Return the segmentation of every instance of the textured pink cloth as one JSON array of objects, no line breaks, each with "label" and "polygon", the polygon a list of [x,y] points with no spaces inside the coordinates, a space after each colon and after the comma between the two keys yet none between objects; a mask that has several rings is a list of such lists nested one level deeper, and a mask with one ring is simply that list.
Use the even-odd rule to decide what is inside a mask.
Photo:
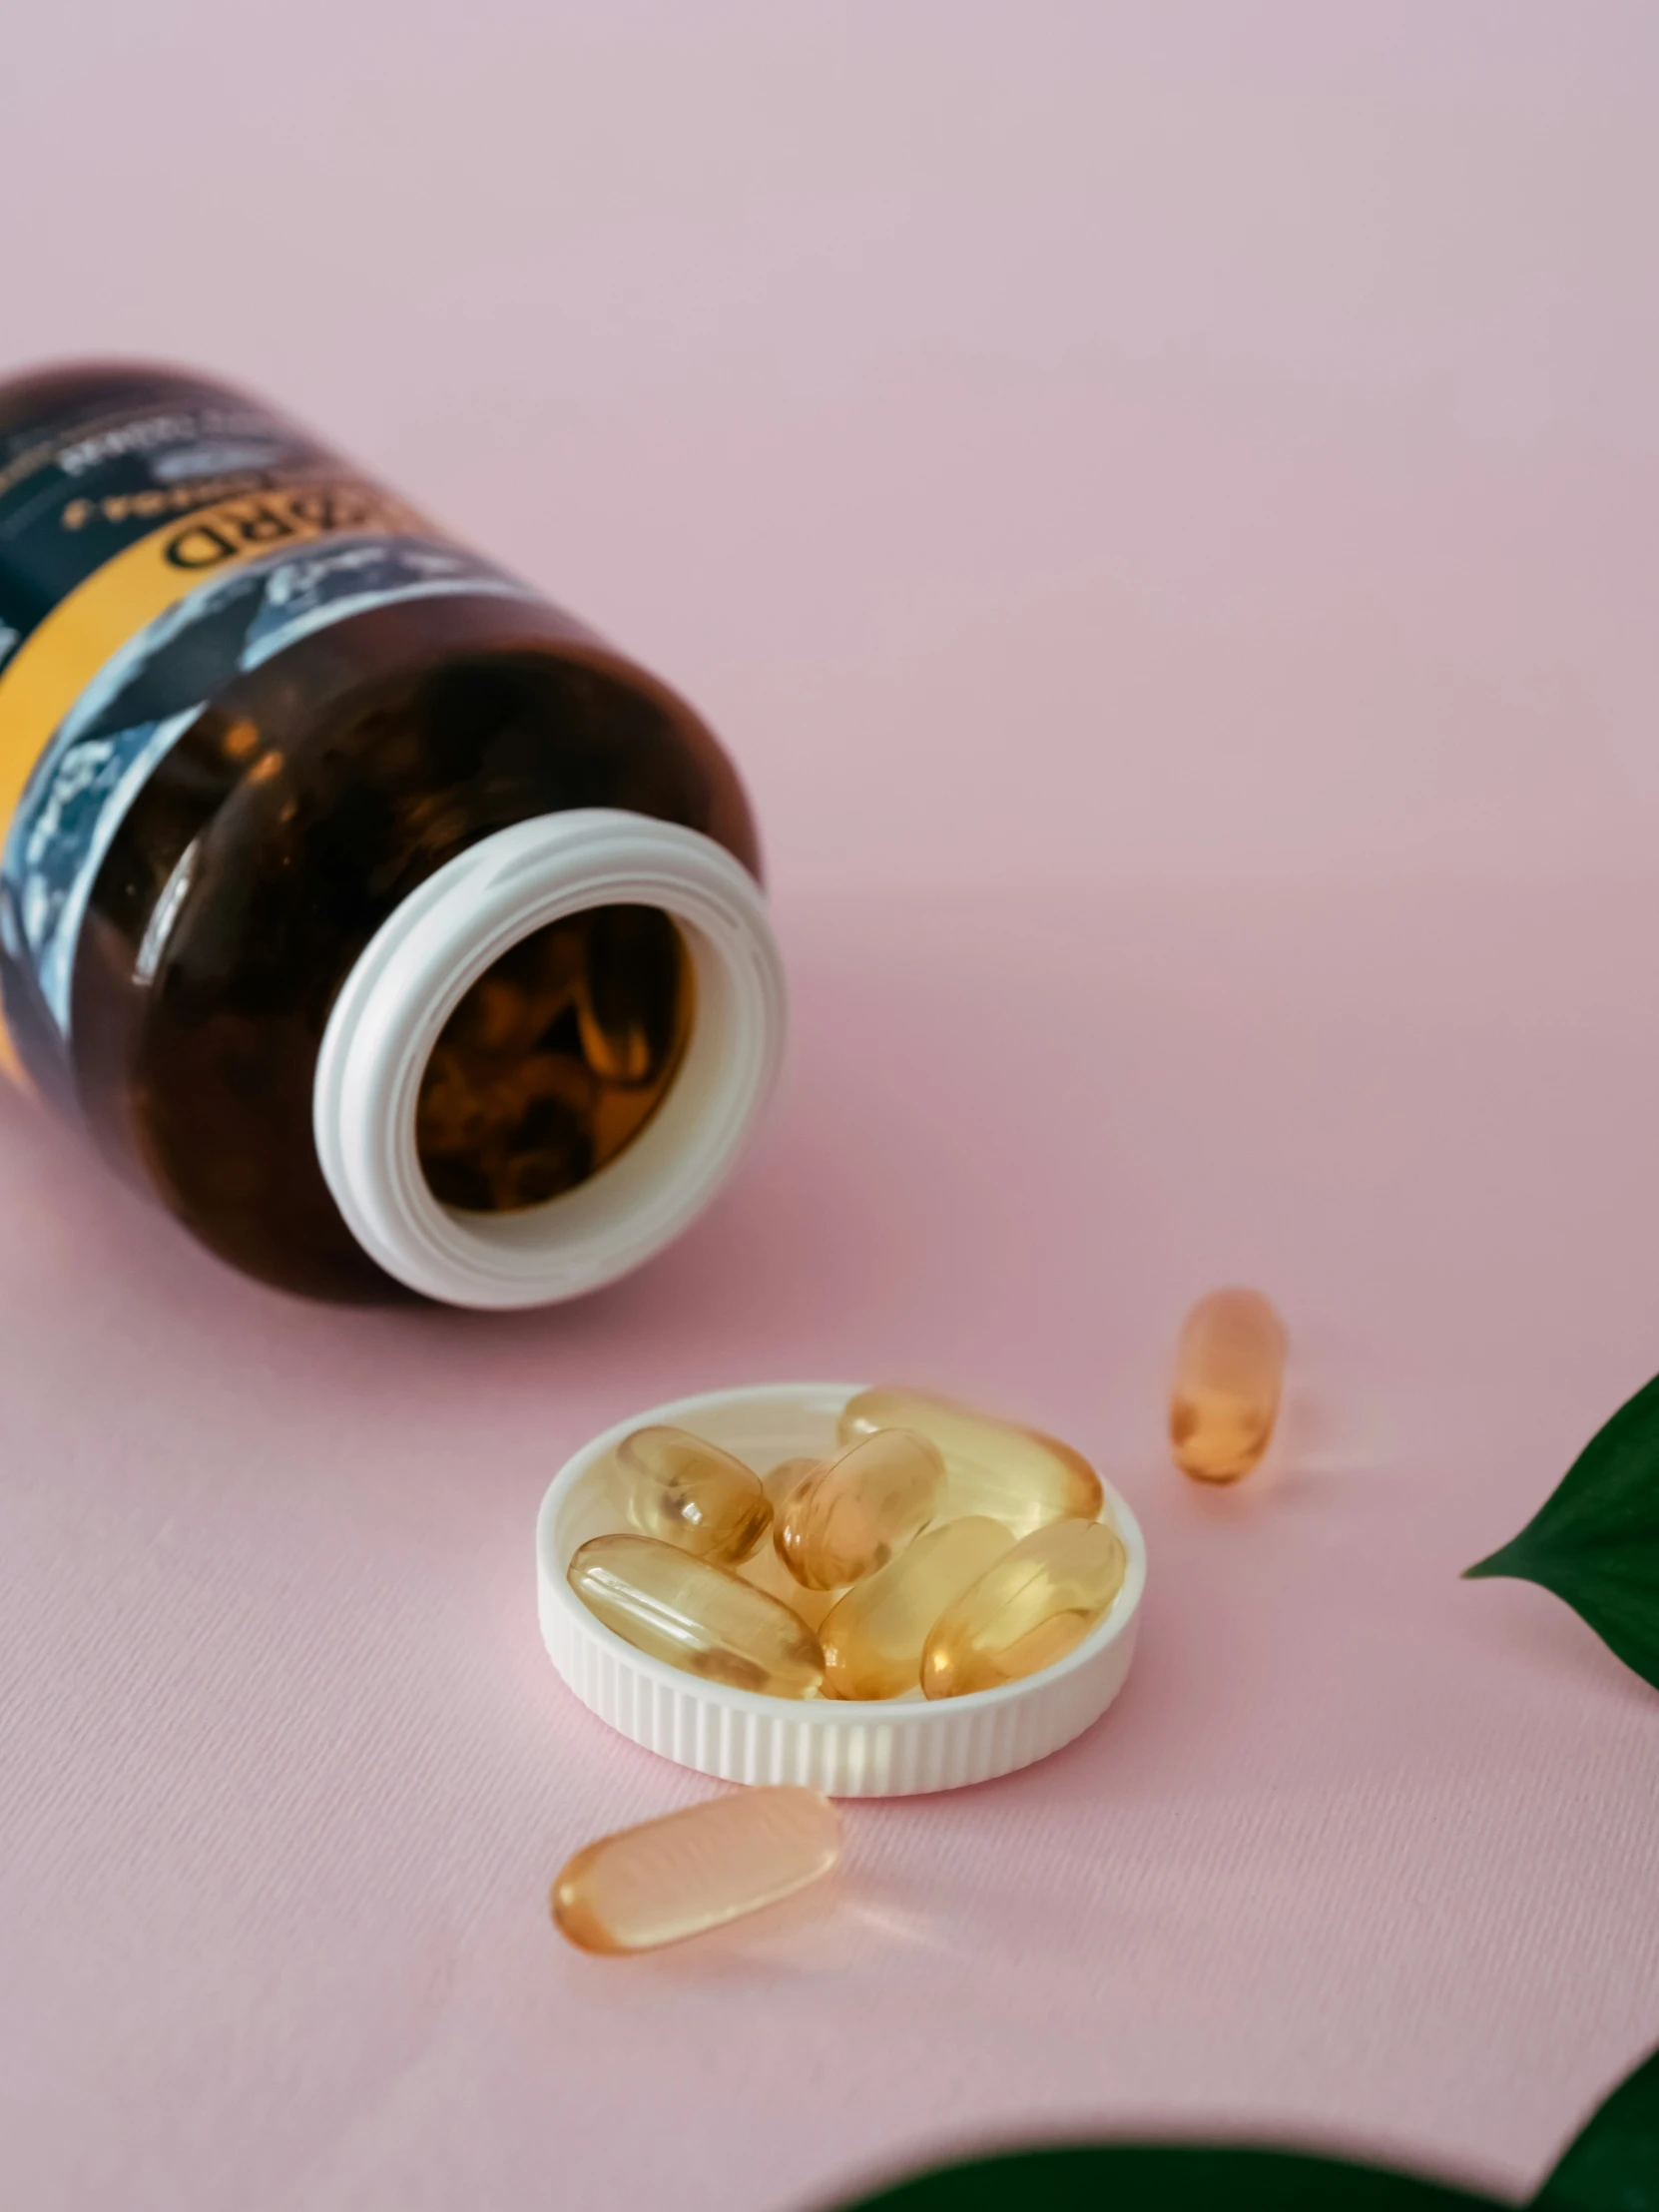
[{"label": "textured pink cloth", "polygon": [[[442,25],[364,0],[296,0],[279,17],[168,0],[99,24],[47,9],[12,27],[0,89],[6,354],[157,349],[264,380],[680,681],[734,744],[762,806],[797,996],[797,1055],[777,1117],[741,1181],[668,1259],[579,1309],[512,1319],[305,1309],[210,1263],[21,1102],[0,1101],[0,2195],[64,2212],[446,2212],[543,2203],[786,2212],[970,2143],[1122,2128],[1237,2129],[1369,2147],[1520,2192],[1659,2029],[1659,1702],[1542,1592],[1456,1577],[1525,1519],[1599,1420],[1659,1366],[1659,889],[1651,544],[1659,342],[1649,271],[1659,37],[1649,11],[1508,6],[575,10],[479,0]],[[708,1787],[611,1737],[561,1690],[538,1646],[530,1534],[542,1487],[573,1444],[634,1407],[718,1383],[840,1374],[953,1385],[1074,1437],[1134,1496],[1152,1554],[1142,1656],[1106,1723],[1041,1769],[958,1797],[849,1808],[845,1875],[775,1918],[650,1962],[587,1960],[552,1936],[545,1889],[574,1845]],[[1159,1447],[1168,1348],[1190,1298],[1242,1278],[1279,1300],[1295,1340],[1294,1393],[1273,1472],[1226,1496],[1183,1484]]]}]

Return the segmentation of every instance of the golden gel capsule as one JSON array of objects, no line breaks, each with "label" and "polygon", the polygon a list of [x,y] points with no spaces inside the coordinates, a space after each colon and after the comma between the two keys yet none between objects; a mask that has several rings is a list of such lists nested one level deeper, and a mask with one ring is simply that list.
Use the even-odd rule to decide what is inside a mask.
[{"label": "golden gel capsule", "polygon": [[841,1594],[838,1590],[819,1591],[809,1590],[796,1581],[771,1544],[766,1543],[736,1570],[743,1580],[786,1606],[810,1629],[816,1632]]},{"label": "golden gel capsule", "polygon": [[744,1560],[754,1551],[771,1526],[773,1509],[758,1477],[737,1457],[683,1429],[668,1425],[653,1425],[634,1431],[619,1444],[607,1467],[608,1487],[635,1529],[722,1564]]},{"label": "golden gel capsule", "polygon": [[[779,1556],[774,1542],[764,1542],[738,1569],[744,1579],[785,1604],[815,1632],[838,1597],[839,1592],[809,1590],[796,1580]],[[776,1513],[781,1512],[789,1497],[822,1463],[815,1458],[805,1457],[786,1460],[763,1477],[763,1488]]]},{"label": "golden gel capsule", "polygon": [[579,1851],[560,1872],[550,1896],[554,1924],[571,1942],[590,1952],[634,1954],[672,1944],[776,1904],[832,1871],[840,1851],[839,1821],[833,1806],[818,1793],[795,1786],[743,1790],[607,1836]]},{"label": "golden gel capsule", "polygon": [[809,1475],[817,1471],[822,1462],[811,1457],[794,1457],[781,1462],[762,1478],[764,1492],[776,1511],[781,1511],[789,1498],[805,1479]]},{"label": "golden gel capsule", "polygon": [[579,1037],[584,1058],[597,1077],[612,1084],[636,1086],[652,1083],[676,1049],[674,1030],[674,993],[677,977],[678,945],[659,928],[662,917],[654,908],[617,905],[593,911],[588,917],[586,960],[579,974],[575,996]]},{"label": "golden gel capsule", "polygon": [[798,1699],[818,1691],[823,1681],[823,1653],[817,1637],[792,1610],[732,1572],[658,1539],[618,1533],[591,1539],[576,1551],[566,1572],[571,1587],[595,1616],[630,1644],[685,1671],[735,1688]]},{"label": "golden gel capsule", "polygon": [[1176,1465],[1191,1477],[1216,1482],[1234,1481],[1253,1470],[1267,1450],[1279,1409],[1289,1335],[1268,1299],[1249,1289],[1223,1289],[1203,1298],[1188,1314],[1179,1339],[1170,1417],[1171,1445]]},{"label": "golden gel capsule", "polygon": [[1021,1539],[948,1606],[926,1638],[920,1681],[927,1698],[943,1698],[991,1688],[1034,1674],[1071,1651],[1103,1616],[1123,1584],[1127,1561],[1122,1540],[1108,1523],[1064,1519],[1051,1522]]},{"label": "golden gel capsule", "polygon": [[955,1402],[908,1389],[883,1387],[866,1390],[850,1399],[840,1414],[839,1434],[846,1443],[884,1428],[901,1427],[928,1439],[942,1455],[949,1477],[947,1510],[961,1514],[983,1514],[1004,1522],[1017,1537],[1059,1517],[1096,1518],[1103,1509],[1104,1495],[1098,1474],[1081,1454],[1051,1435],[987,1415]]},{"label": "golden gel capsule", "polygon": [[897,1696],[919,1687],[921,1657],[929,1632],[947,1606],[1013,1545],[1008,1528],[983,1516],[970,1516],[927,1529],[880,1571],[855,1584],[835,1602],[819,1630],[826,1660],[826,1690],[841,1699],[878,1700]]},{"label": "golden gel capsule", "polygon": [[850,1584],[877,1570],[906,1545],[934,1513],[945,1480],[939,1452],[924,1438],[896,1428],[864,1437],[819,1467],[793,1490],[774,1522],[776,1549],[796,1580],[809,1589],[828,1590]]}]

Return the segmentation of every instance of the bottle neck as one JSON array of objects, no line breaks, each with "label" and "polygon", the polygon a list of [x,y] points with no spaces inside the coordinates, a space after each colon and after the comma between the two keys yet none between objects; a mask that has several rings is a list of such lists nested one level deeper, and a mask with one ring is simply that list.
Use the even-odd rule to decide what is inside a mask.
[{"label": "bottle neck", "polygon": [[[312,1124],[322,1173],[352,1235],[379,1267],[412,1290],[451,1304],[498,1309],[550,1303],[584,1294],[627,1273],[671,1242],[712,1199],[738,1161],[773,1088],[782,1057],[788,1011],[782,962],[758,882],[722,847],[696,830],[615,809],[578,809],[533,818],[481,839],[439,869],[392,912],[353,965],[330,1012],[315,1072]],[[470,1212],[439,1203],[421,1166],[416,1124],[422,1080],[442,1030],[467,992],[514,945],[567,916],[618,904],[657,908],[679,931],[691,967],[691,1022],[673,1078],[649,1119],[617,1156],[555,1199],[502,1212]]]}]

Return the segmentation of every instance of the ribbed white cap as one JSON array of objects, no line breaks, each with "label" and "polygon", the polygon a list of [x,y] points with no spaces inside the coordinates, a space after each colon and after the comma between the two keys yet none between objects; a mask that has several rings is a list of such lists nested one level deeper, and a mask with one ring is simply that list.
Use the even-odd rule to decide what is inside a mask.
[{"label": "ribbed white cap", "polygon": [[824,1456],[834,1446],[837,1415],[861,1384],[766,1384],[691,1396],[635,1414],[589,1442],[556,1475],[543,1500],[537,1530],[538,1597],[542,1635],[558,1672],[587,1706],[630,1740],[696,1771],[743,1784],[797,1783],[840,1797],[895,1796],[960,1787],[1023,1768],[1071,1741],[1103,1713],[1121,1689],[1130,1667],[1146,1567],[1143,1533],[1125,1500],[1106,1484],[1107,1509],[1129,1556],[1124,1586],[1104,1619],[1074,1651],[1048,1670],[1001,1688],[934,1702],[915,1695],[878,1703],[779,1699],[709,1683],[640,1652],[605,1627],[570,1590],[565,1571],[578,1544],[616,1524],[599,1487],[582,1477],[631,1430],[652,1423],[680,1424],[765,1470],[788,1456]]},{"label": "ribbed white cap", "polygon": [[[392,912],[358,958],[329,1013],[313,1083],[313,1128],[319,1164],[356,1241],[391,1277],[436,1300],[479,1308],[521,1307],[574,1298],[626,1274],[674,1240],[712,1199],[743,1153],[773,1088],[784,1050],[787,1004],[783,966],[759,884],[723,846],[691,830],[620,810],[580,809],[534,818],[485,837],[440,868]],[[416,1153],[415,1118],[421,1077],[442,1028],[465,992],[509,946],[559,917],[613,902],[655,905],[677,922],[695,971],[695,1017],[682,1062],[662,1103],[630,1146],[579,1186],[543,1206],[496,1214],[464,1213],[441,1205],[428,1187]]]}]

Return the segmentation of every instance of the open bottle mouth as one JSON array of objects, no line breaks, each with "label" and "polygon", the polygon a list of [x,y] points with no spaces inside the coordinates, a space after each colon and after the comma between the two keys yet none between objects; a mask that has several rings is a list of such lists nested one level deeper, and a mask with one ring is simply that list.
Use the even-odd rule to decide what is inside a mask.
[{"label": "open bottle mouth", "polygon": [[508,948],[466,991],[439,1035],[420,1079],[414,1136],[421,1171],[435,1199],[446,1208],[474,1214],[502,1214],[546,1204],[574,1189],[625,1151],[661,1107],[680,1070],[695,1017],[695,975],[684,938],[670,916],[655,906],[617,903],[598,906],[547,923]]},{"label": "open bottle mouth", "polygon": [[710,1202],[737,1162],[771,1093],[783,1050],[787,1011],[782,962],[757,879],[729,852],[699,831],[623,810],[573,809],[526,820],[469,845],[410,893],[383,922],[342,983],[326,1023],[312,1090],[317,1162],[346,1224],[364,1250],[393,1278],[428,1297],[479,1308],[527,1307],[582,1295],[622,1276],[673,1241]]}]

